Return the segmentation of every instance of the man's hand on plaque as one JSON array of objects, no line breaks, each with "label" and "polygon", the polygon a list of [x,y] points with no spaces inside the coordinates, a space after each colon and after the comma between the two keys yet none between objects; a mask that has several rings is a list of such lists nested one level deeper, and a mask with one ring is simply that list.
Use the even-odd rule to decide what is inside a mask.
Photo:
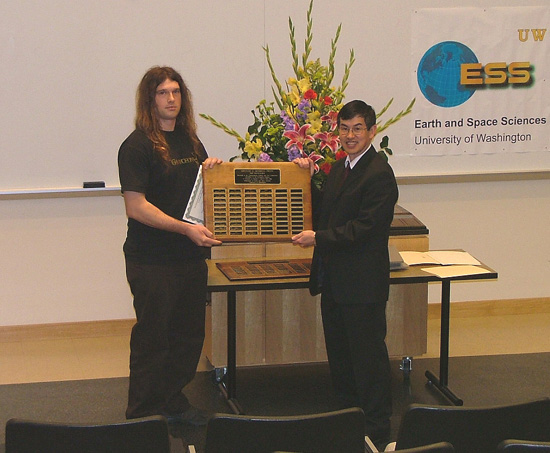
[{"label": "man's hand on plaque", "polygon": [[223,163],[223,160],[220,159],[215,157],[208,157],[202,164],[204,169],[212,168],[216,165]]},{"label": "man's hand on plaque", "polygon": [[297,158],[292,161],[292,162],[296,164],[301,168],[308,169],[310,170],[310,176],[313,176],[314,172],[314,163],[311,159],[307,158]]},{"label": "man's hand on plaque", "polygon": [[210,247],[220,245],[222,242],[216,239],[215,238],[213,233],[204,226],[200,224],[196,224],[184,223],[186,227],[184,234],[190,238],[194,243],[200,246],[206,247]]},{"label": "man's hand on plaque", "polygon": [[297,245],[304,248],[309,247],[316,245],[315,236],[315,232],[311,230],[305,230],[295,235],[291,238],[293,245]]}]

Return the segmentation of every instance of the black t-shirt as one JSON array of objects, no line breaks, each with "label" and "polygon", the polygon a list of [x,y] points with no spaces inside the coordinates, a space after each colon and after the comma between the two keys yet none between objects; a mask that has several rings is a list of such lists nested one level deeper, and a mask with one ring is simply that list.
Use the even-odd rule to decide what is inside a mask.
[{"label": "black t-shirt", "polygon": [[[122,143],[118,155],[119,175],[122,191],[133,191],[145,194],[147,200],[166,214],[177,219],[182,219],[186,207],[201,163],[206,159],[207,154],[201,143],[200,158],[195,155],[191,141],[181,128],[176,127],[174,131],[164,133],[170,148],[170,162],[166,165],[154,149],[152,143],[142,131],[136,130]],[[196,245],[184,235],[169,232],[147,226],[129,217],[127,237],[124,246],[124,252],[127,259],[134,262],[149,264],[161,264],[187,261],[206,257],[205,249]]]}]

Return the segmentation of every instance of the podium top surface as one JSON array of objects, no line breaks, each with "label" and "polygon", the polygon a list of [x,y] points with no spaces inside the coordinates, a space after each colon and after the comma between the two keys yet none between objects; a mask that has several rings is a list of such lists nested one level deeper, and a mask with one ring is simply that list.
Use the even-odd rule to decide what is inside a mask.
[{"label": "podium top surface", "polygon": [[428,228],[414,215],[399,205],[396,205],[394,211],[394,217],[390,229],[390,236],[407,235],[427,235],[429,232]]}]

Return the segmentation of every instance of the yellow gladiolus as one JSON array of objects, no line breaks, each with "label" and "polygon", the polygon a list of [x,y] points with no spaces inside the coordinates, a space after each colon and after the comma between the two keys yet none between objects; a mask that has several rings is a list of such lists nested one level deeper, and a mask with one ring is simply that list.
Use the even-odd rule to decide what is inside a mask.
[{"label": "yellow gladiolus", "polygon": [[263,149],[263,145],[262,141],[258,138],[254,141],[256,142],[247,141],[245,145],[244,150],[247,154],[249,158],[256,158],[259,156]]},{"label": "yellow gladiolus", "polygon": [[298,89],[295,85],[293,86],[292,87],[291,91],[288,95],[292,103],[292,105],[297,105],[300,103],[301,99]]},{"label": "yellow gladiolus", "polygon": [[311,83],[309,79],[307,78],[302,78],[301,80],[297,82],[299,88],[301,93],[305,93],[307,90],[311,89]]},{"label": "yellow gladiolus", "polygon": [[311,127],[310,126],[309,132],[310,134],[314,134],[320,131],[322,127],[322,123],[321,116],[319,111],[313,111],[307,115],[308,121]]}]

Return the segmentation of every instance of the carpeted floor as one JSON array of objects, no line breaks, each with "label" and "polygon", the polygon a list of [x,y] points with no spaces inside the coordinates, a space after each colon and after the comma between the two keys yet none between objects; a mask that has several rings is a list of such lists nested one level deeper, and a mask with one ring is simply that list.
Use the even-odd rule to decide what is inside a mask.
[{"label": "carpeted floor", "polygon": [[[4,427],[7,420],[13,417],[49,421],[82,423],[113,422],[123,420],[127,394],[127,378],[122,378],[9,385],[0,385],[0,422]],[[550,396],[550,353],[467,357],[451,357],[449,371],[449,386],[456,395],[463,399],[466,406],[498,405],[530,400]],[[330,378],[326,364],[292,366],[244,368],[238,369],[237,393],[239,402],[247,414],[268,415],[294,415],[328,411],[336,409],[337,405],[331,391]],[[447,400],[427,384],[423,373],[428,369],[439,375],[439,359],[415,359],[409,381],[403,379],[403,374],[399,369],[400,361],[392,361],[393,381],[394,415],[392,419],[392,432],[394,438],[403,412],[409,403],[450,404]],[[193,404],[211,412],[231,412],[213,381],[212,373],[202,371],[187,388],[186,393]],[[199,453],[203,450],[205,429],[175,428],[172,432],[172,447],[173,452],[184,451],[187,442],[194,444]],[[4,429],[0,437],[0,452],[4,451]]]}]

